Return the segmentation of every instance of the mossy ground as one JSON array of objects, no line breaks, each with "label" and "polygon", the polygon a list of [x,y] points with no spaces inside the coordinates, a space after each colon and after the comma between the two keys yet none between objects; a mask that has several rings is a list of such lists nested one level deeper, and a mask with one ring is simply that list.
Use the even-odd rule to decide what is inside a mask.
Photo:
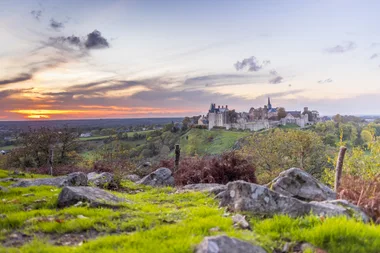
[{"label": "mossy ground", "polygon": [[[281,249],[285,243],[290,241],[292,245],[302,241],[308,242],[329,252],[380,252],[380,227],[372,224],[364,224],[360,222],[342,217],[322,219],[312,216],[295,219],[284,216],[279,216],[268,219],[261,219],[251,216],[250,221],[253,231],[241,230],[234,228],[230,215],[225,215],[225,210],[218,208],[218,204],[213,198],[201,193],[192,192],[178,193],[172,188],[163,188],[159,189],[141,186],[128,182],[123,182],[123,192],[116,194],[127,199],[131,202],[116,210],[104,208],[91,208],[86,206],[61,209],[56,208],[57,197],[61,189],[53,187],[47,187],[9,188],[9,192],[0,192],[0,240],[2,244],[0,252],[160,252],[192,252],[194,248],[205,236],[225,234],[260,245],[270,252],[276,249]],[[14,241],[15,234],[24,235],[24,241]],[[0,170],[0,178],[8,177],[8,172]],[[64,240],[68,235],[70,239],[67,247]],[[2,181],[2,187],[10,184]]]}]

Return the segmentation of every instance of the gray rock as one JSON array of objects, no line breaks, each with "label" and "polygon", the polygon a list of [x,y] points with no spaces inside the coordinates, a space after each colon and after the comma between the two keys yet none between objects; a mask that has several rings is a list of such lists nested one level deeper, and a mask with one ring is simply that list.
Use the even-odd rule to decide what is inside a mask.
[{"label": "gray rock", "polygon": [[321,183],[316,179],[312,176],[306,172],[300,169],[296,168],[291,168],[291,169],[284,171],[276,178],[272,182],[267,185],[272,190],[277,192],[283,195],[293,197],[305,201],[319,201],[332,200],[336,199],[336,193],[331,189],[325,185]]},{"label": "gray rock", "polygon": [[331,200],[319,202],[314,201],[309,203],[312,205],[312,212],[317,214],[321,216],[331,216],[344,215],[348,217],[353,217],[366,223],[370,221],[370,218],[357,206],[348,202],[347,200],[343,200],[339,199],[340,200]]},{"label": "gray rock", "polygon": [[146,162],[137,167],[138,174],[142,175],[146,175],[151,172],[152,164],[150,162]]},{"label": "gray rock", "polygon": [[232,216],[232,220],[235,228],[236,227],[243,229],[252,230],[250,225],[245,218],[246,217],[240,214],[236,214]]},{"label": "gray rock", "polygon": [[190,184],[183,187],[181,188],[184,190],[189,190],[205,192],[217,195],[227,189],[227,186],[222,184],[208,183],[202,183],[198,184]]},{"label": "gray rock", "polygon": [[116,184],[115,178],[113,174],[108,172],[104,172],[99,174],[95,172],[87,173],[88,183],[89,184],[99,187],[103,187],[110,184]]},{"label": "gray rock", "polygon": [[241,240],[233,238],[223,235],[219,236],[205,237],[203,241],[196,247],[195,253],[266,253],[266,251],[262,248]]},{"label": "gray rock", "polygon": [[39,186],[43,185],[60,187],[67,186],[86,186],[87,184],[87,175],[81,172],[76,172],[62,177],[49,178],[31,179],[25,179],[18,182],[12,185],[11,187],[22,187]]},{"label": "gray rock", "polygon": [[170,169],[166,168],[160,168],[146,176],[140,180],[135,183],[140,184],[159,187],[162,186],[173,186],[175,185],[174,178]]},{"label": "gray rock", "polygon": [[137,182],[137,181],[141,180],[141,177],[135,174],[128,174],[130,175],[126,175],[125,178],[127,180],[129,180],[133,182]]},{"label": "gray rock", "polygon": [[82,187],[84,186],[77,187],[65,186],[62,190],[58,197],[58,207],[63,208],[61,207],[66,207],[75,205],[79,202],[88,202],[91,207],[116,207],[123,203],[127,202],[126,201],[104,190],[94,187]]},{"label": "gray rock", "polygon": [[363,221],[367,221],[368,217],[357,207],[345,201],[305,202],[292,197],[285,196],[268,189],[267,187],[243,181],[236,181],[227,184],[227,189],[221,201],[220,205],[229,207],[230,210],[235,211],[246,211],[256,215],[272,216],[278,214],[284,214],[295,217],[311,214],[322,216],[333,216],[344,215],[348,217],[362,217]]}]

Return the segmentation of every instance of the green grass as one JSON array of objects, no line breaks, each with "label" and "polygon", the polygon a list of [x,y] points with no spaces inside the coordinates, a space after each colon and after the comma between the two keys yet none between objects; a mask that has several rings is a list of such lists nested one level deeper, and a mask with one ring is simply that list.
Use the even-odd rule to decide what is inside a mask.
[{"label": "green grass", "polygon": [[181,151],[187,155],[199,154],[197,155],[212,154],[220,154],[228,150],[231,150],[236,142],[240,139],[252,134],[248,132],[244,132],[220,130],[213,130],[211,131],[203,129],[192,129],[180,138]]},{"label": "green grass", "polygon": [[[10,188],[8,192],[0,192],[0,240],[6,240],[12,233],[19,232],[32,236],[32,240],[19,247],[6,248],[0,245],[0,252],[147,252],[193,252],[195,246],[206,236],[224,234],[263,246],[269,252],[280,249],[288,242],[292,245],[302,241],[308,242],[331,253],[354,252],[378,253],[380,248],[380,226],[364,223],[343,217],[329,218],[322,220],[318,217],[310,216],[296,219],[285,216],[277,216],[267,219],[261,219],[257,217],[248,218],[254,231],[241,230],[234,228],[231,217],[224,215],[225,210],[218,208],[218,203],[213,198],[201,193],[190,192],[178,193],[172,188],[154,188],[137,185],[131,182],[126,181],[122,183],[123,191],[113,193],[130,201],[118,209],[114,210],[106,208],[91,208],[87,206],[56,209],[56,203],[60,189],[51,186],[20,188]],[[94,236],[80,246],[55,246],[53,238],[60,238],[65,234],[73,233],[86,235],[91,232]],[[8,177],[8,172],[0,170],[0,178]],[[28,175],[28,177],[36,177],[39,175]],[[217,231],[209,230],[218,227]]]},{"label": "green grass", "polygon": [[299,129],[300,127],[296,124],[287,124],[285,125],[280,125],[279,128],[284,129]]},{"label": "green grass", "polygon": [[[108,136],[95,136],[87,137],[83,137],[77,138],[81,141],[88,141],[99,140],[106,139],[110,137],[115,137],[118,135],[112,135]],[[133,137],[133,135],[137,133],[138,134],[147,134],[155,130],[147,130],[145,131],[140,131],[132,132],[128,132],[128,137]]]},{"label": "green grass", "polygon": [[6,146],[0,147],[0,150],[8,151],[11,150],[17,146],[14,145],[8,145],[10,146]]}]

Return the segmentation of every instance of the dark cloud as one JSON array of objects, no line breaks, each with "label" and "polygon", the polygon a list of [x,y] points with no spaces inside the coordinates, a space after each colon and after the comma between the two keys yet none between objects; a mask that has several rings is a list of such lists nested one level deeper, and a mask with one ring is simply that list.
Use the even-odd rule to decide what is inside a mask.
[{"label": "dark cloud", "polygon": [[50,37],[48,42],[44,43],[41,49],[45,47],[52,47],[60,50],[72,52],[81,52],[80,57],[88,54],[87,50],[97,49],[108,48],[109,44],[107,40],[103,37],[99,31],[95,30],[95,31],[87,35],[87,37],[83,38],[73,35],[66,37],[62,36],[54,37]]},{"label": "dark cloud", "polygon": [[15,83],[21,82],[32,79],[32,75],[27,73],[22,73],[17,76],[13,78],[9,79],[0,80],[0,85],[5,85]]},{"label": "dark cloud", "polygon": [[234,65],[234,66],[237,71],[245,69],[247,67],[249,72],[256,72],[260,70],[265,66],[271,63],[269,62],[271,61],[267,60],[263,61],[263,63],[260,63],[254,56],[250,56],[252,57],[244,59],[240,62],[241,61],[237,61]]},{"label": "dark cloud", "polygon": [[284,78],[280,76],[277,76],[269,80],[269,83],[273,84],[277,84],[282,82]]},{"label": "dark cloud", "polygon": [[269,73],[271,75],[278,76],[278,72],[277,71],[273,69],[274,70],[270,70]]},{"label": "dark cloud", "polygon": [[371,60],[377,58],[378,56],[378,54],[373,54],[370,58]]},{"label": "dark cloud", "polygon": [[325,52],[333,54],[339,54],[343,53],[356,49],[357,46],[355,42],[349,41],[339,45],[337,45],[333,47],[327,48],[326,47]]},{"label": "dark cloud", "polygon": [[40,19],[42,15],[42,10],[33,10],[29,13],[37,20],[40,21]]},{"label": "dark cloud", "polygon": [[52,18],[50,21],[50,27],[55,30],[58,31],[59,31],[64,28],[64,24],[61,22],[59,22],[55,20]]},{"label": "dark cloud", "polygon": [[318,83],[321,84],[330,83],[334,81],[330,78],[327,79],[323,80],[319,80]]},{"label": "dark cloud", "polygon": [[101,32],[97,31],[99,30],[94,30],[93,32],[88,34],[87,37],[87,38],[84,44],[87,49],[93,49],[108,48],[109,46],[109,44],[107,40],[103,37],[102,38]]},{"label": "dark cloud", "polygon": [[0,100],[1,100],[10,96],[14,94],[18,94],[31,92],[30,91],[34,88],[29,88],[31,89],[12,89],[4,90],[0,91]]}]

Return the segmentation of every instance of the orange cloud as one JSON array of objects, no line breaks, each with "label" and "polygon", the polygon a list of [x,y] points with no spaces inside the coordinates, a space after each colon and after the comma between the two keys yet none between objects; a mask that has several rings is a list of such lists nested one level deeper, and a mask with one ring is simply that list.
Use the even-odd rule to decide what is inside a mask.
[{"label": "orange cloud", "polygon": [[152,114],[162,115],[163,114],[174,114],[181,115],[194,112],[196,110],[165,108],[137,107],[104,106],[98,105],[82,105],[84,106],[79,106],[80,110],[72,110],[38,109],[27,109],[13,110],[7,111],[14,113],[22,115],[26,118],[31,119],[49,119],[53,117],[56,118],[102,118],[119,117],[123,117],[134,116],[135,117]]}]

